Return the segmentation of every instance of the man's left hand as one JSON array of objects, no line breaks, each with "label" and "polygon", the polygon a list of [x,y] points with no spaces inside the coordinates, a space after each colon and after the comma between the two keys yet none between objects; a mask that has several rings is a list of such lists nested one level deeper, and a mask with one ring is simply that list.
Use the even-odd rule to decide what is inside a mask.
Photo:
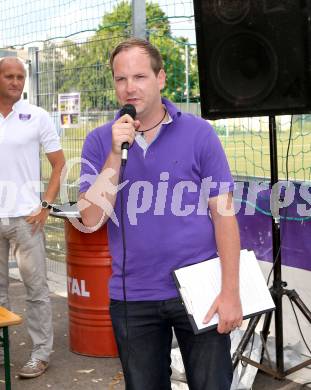
[{"label": "man's left hand", "polygon": [[45,209],[40,207],[40,208],[33,212],[30,216],[26,217],[26,222],[32,225],[32,232],[33,234],[39,230],[39,229],[43,229],[46,221],[49,215],[50,211],[49,209]]},{"label": "man's left hand", "polygon": [[217,330],[220,333],[228,333],[236,328],[241,326],[243,320],[242,313],[242,309],[239,294],[233,294],[229,296],[220,293],[215,300],[208,312],[204,318],[203,323],[208,323],[214,315],[216,313],[218,313],[219,319]]}]

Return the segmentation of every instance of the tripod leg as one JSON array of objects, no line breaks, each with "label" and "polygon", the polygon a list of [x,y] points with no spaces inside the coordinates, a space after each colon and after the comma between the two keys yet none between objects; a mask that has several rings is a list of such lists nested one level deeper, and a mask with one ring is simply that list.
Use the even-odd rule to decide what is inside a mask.
[{"label": "tripod leg", "polygon": [[286,290],[283,292],[287,295],[289,299],[295,303],[302,313],[311,324],[311,313],[310,311],[301,299],[298,294],[295,290]]},{"label": "tripod leg", "polygon": [[242,356],[245,349],[249,341],[252,336],[259,321],[261,317],[261,315],[253,317],[250,321],[247,328],[237,348],[232,357],[232,361],[233,369],[235,369],[239,361]]},{"label": "tripod leg", "polygon": [[261,334],[263,344],[263,348],[261,354],[260,362],[261,364],[264,356],[264,353],[266,349],[266,344],[268,336],[270,332],[270,328],[272,316],[273,311],[269,311],[265,316],[264,322]]}]

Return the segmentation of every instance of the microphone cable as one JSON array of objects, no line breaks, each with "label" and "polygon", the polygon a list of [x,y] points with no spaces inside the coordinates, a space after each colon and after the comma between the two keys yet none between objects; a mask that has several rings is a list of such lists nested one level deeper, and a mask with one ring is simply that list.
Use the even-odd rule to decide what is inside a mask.
[{"label": "microphone cable", "polygon": [[[122,242],[122,251],[123,255],[122,260],[122,285],[124,305],[125,330],[126,346],[126,356],[124,360],[124,371],[126,372],[128,371],[129,357],[129,339],[128,316],[127,298],[126,291],[126,261],[127,247],[126,242],[125,223],[124,218],[125,220],[124,207],[124,195],[123,197],[124,188],[122,188],[120,192],[120,222]],[[120,173],[119,183],[123,183],[124,175],[126,164],[121,164]],[[125,379],[125,374],[124,377]]]},{"label": "microphone cable", "polygon": [[[122,242],[122,249],[123,253],[122,264],[122,287],[123,291],[124,311],[125,324],[126,336],[125,334],[126,342],[126,355],[124,359],[124,371],[127,372],[129,363],[129,338],[128,315],[128,311],[126,289],[126,256],[127,252],[125,228],[124,199],[123,195],[124,189],[123,187],[120,192],[120,222]],[[125,169],[127,161],[128,156],[129,142],[123,142],[121,146],[121,163],[120,172],[119,183],[123,183]],[[136,108],[131,104],[125,104],[120,111],[120,117],[127,114],[134,120],[136,116]]]}]

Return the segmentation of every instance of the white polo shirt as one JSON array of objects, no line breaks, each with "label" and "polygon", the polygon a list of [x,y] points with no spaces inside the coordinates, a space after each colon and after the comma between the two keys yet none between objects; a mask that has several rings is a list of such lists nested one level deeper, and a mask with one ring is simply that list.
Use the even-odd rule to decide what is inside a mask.
[{"label": "white polo shirt", "polygon": [[8,116],[4,118],[0,113],[0,218],[24,216],[28,215],[40,205],[40,146],[42,145],[45,153],[55,152],[61,149],[59,138],[54,125],[47,112],[41,108],[30,104],[22,100],[20,100],[14,104],[13,109]]}]

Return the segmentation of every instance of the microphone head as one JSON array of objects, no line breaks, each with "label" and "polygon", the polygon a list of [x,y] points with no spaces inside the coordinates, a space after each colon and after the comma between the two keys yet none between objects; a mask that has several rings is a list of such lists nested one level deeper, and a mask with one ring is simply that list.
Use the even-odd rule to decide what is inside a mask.
[{"label": "microphone head", "polygon": [[127,104],[123,106],[120,111],[120,117],[126,114],[130,115],[134,120],[136,116],[136,108],[131,104]]}]

